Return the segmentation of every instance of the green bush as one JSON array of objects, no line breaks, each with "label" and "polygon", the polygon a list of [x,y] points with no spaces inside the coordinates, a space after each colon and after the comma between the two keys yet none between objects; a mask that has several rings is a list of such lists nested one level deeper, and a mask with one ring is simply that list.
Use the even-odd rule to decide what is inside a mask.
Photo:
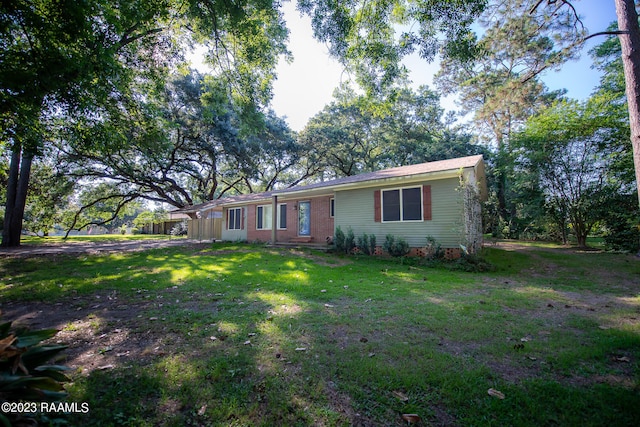
[{"label": "green bush", "polygon": [[361,252],[367,255],[372,255],[375,253],[376,243],[376,238],[375,234],[367,235],[369,234],[364,233],[362,237],[358,237],[357,242],[357,246]]},{"label": "green bush", "polygon": [[345,236],[344,243],[344,250],[346,254],[350,254],[355,249],[356,245],[356,239],[352,228],[348,226],[347,232]]},{"label": "green bush", "polygon": [[187,223],[185,222],[179,222],[181,223],[177,223],[171,228],[170,233],[172,236],[176,236],[187,235],[188,231]]},{"label": "green bush", "polygon": [[604,213],[603,227],[605,231],[604,235],[605,247],[608,249],[633,253],[637,253],[640,248],[640,213],[638,209],[638,201],[636,195],[617,195],[610,198]]},{"label": "green bush", "polygon": [[335,231],[334,242],[335,248],[337,252],[342,253],[350,254],[356,246],[355,237],[353,230],[349,227],[346,234],[341,230],[340,226],[338,226]]},{"label": "green bush", "polygon": [[441,259],[445,257],[445,253],[442,249],[441,244],[437,242],[435,238],[431,236],[427,236],[425,249],[426,251],[426,258],[431,259]]},{"label": "green bush", "polygon": [[[46,363],[64,350],[67,346],[40,344],[44,341],[56,335],[58,331],[54,329],[20,332],[11,329],[11,322],[0,324],[0,402],[27,402],[58,401],[64,399],[67,395],[62,384],[71,380],[62,373],[70,368]],[[25,414],[6,412],[0,414],[0,425],[11,425],[12,421],[17,421],[19,415],[23,421]]]},{"label": "green bush", "polygon": [[342,231],[340,226],[338,226],[335,231],[334,242],[335,247],[337,252],[344,252],[345,242],[345,236],[343,231]]},{"label": "green bush", "polygon": [[383,245],[383,249],[388,253],[394,257],[401,257],[405,256],[409,253],[410,249],[409,244],[405,240],[401,238],[397,238],[390,234],[388,234]]}]

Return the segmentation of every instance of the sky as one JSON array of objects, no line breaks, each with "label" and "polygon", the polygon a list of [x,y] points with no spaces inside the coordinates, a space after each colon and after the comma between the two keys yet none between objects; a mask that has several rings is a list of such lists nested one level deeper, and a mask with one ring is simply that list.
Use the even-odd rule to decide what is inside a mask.
[{"label": "sky", "polygon": [[[292,0],[283,4],[286,19],[290,32],[289,49],[295,59],[289,64],[282,58],[277,68],[278,78],[273,87],[274,96],[271,105],[278,116],[285,116],[290,128],[296,131],[302,130],[310,118],[320,111],[331,102],[334,89],[349,78],[337,61],[329,57],[327,47],[314,40],[312,33],[310,20],[307,16],[302,17],[295,9],[296,0]],[[566,88],[568,97],[585,100],[599,83],[600,73],[591,68],[591,59],[587,53],[592,47],[605,41],[603,37],[596,37],[589,40],[582,51],[580,60],[565,63],[559,72],[550,71],[543,75],[543,80],[550,90]],[[573,3],[589,33],[594,33],[606,30],[610,23],[616,20],[614,0],[578,0]],[[426,84],[433,88],[432,78],[439,68],[438,63],[429,63],[415,55],[405,59],[405,63],[410,70],[410,77],[415,87]],[[448,97],[441,100],[443,107],[448,110],[456,110],[455,97]]]}]

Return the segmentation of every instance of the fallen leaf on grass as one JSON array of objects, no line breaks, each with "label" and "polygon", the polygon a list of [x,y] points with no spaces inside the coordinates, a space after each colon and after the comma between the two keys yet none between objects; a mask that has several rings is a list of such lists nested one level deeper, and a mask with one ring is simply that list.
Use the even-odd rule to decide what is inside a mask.
[{"label": "fallen leaf on grass", "polygon": [[295,351],[302,352],[302,351],[306,351],[308,349],[304,347],[299,347],[295,349]]},{"label": "fallen leaf on grass", "polygon": [[416,414],[402,414],[402,418],[410,424],[416,424],[421,421],[421,418]]},{"label": "fallen leaf on grass", "polygon": [[505,399],[505,395],[501,392],[492,388],[488,389],[488,394],[491,396],[496,397],[502,400]]},{"label": "fallen leaf on grass", "polygon": [[630,363],[630,358],[625,356],[620,356],[615,358],[616,361]]},{"label": "fallen leaf on grass", "polygon": [[397,398],[403,402],[406,402],[410,399],[405,394],[399,391],[393,391],[392,394]]},{"label": "fallen leaf on grass", "polygon": [[204,405],[199,409],[198,414],[199,416],[203,416],[205,414],[207,407],[206,403],[205,405]]},{"label": "fallen leaf on grass", "polygon": [[114,365],[111,364],[107,365],[100,366],[96,369],[101,370],[106,370],[113,369],[114,367]]}]

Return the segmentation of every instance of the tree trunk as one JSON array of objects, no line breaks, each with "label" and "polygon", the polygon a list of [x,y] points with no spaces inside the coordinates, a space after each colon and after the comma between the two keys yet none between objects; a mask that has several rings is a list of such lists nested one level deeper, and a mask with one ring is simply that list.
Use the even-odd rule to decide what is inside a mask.
[{"label": "tree trunk", "polygon": [[625,79],[627,99],[630,123],[631,139],[639,201],[640,205],[640,27],[638,23],[638,15],[635,6],[634,0],[615,0],[616,10],[619,30],[624,33],[619,35],[622,51],[622,57]]},{"label": "tree trunk", "polygon": [[16,247],[20,245],[20,240],[27,193],[29,183],[31,166],[33,158],[33,154],[27,153],[23,154],[20,146],[13,149],[11,160],[7,190],[7,198],[5,210],[4,223],[1,246],[6,247]]}]

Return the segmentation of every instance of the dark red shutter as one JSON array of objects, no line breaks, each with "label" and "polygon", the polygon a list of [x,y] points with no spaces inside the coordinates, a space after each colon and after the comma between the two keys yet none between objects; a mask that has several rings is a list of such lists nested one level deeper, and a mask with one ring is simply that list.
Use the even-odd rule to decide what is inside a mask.
[{"label": "dark red shutter", "polygon": [[380,190],[375,190],[374,193],[374,221],[377,222],[381,222],[381,203]]},{"label": "dark red shutter", "polygon": [[431,189],[431,185],[423,185],[423,217],[425,221],[432,220],[432,206]]}]

